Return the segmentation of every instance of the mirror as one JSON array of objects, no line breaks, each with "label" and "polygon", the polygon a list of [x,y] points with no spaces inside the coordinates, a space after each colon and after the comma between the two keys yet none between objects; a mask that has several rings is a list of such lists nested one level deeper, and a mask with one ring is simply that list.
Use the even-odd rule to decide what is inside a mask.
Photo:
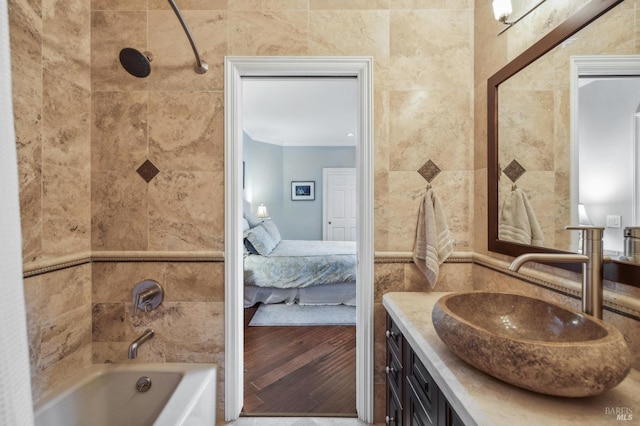
[{"label": "mirror", "polygon": [[[628,55],[637,53],[633,20],[635,14],[623,10],[604,14],[623,1],[619,0],[598,1],[594,0],[505,66],[488,80],[488,250],[513,256],[531,252],[566,252],[577,246],[577,233],[566,231],[563,227],[578,221],[577,203],[572,209],[572,188],[578,188],[572,181],[570,85],[571,57],[590,55]],[[504,204],[520,199],[522,192],[527,198],[525,204],[539,226],[533,226],[524,238],[506,225]],[[640,266],[626,261],[616,260],[605,264],[604,271],[605,279],[640,286]],[[563,268],[580,271],[580,265],[556,264]],[[627,27],[620,16],[630,18],[629,31],[619,29]]]}]

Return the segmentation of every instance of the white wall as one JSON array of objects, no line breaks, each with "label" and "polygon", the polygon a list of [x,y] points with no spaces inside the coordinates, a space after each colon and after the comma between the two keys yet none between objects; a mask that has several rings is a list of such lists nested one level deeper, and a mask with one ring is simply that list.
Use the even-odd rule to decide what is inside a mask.
[{"label": "white wall", "polygon": [[634,170],[634,117],[640,101],[640,78],[620,78],[616,79],[599,79],[580,87],[579,95],[579,202],[583,203],[591,221],[598,226],[606,226],[606,215],[621,215],[621,228],[606,228],[604,236],[604,249],[623,252],[624,242],[623,231],[624,227],[635,225],[632,215],[632,209]]},{"label": "white wall", "polygon": [[[245,164],[245,196],[251,204],[251,213],[255,214],[258,204],[263,203],[267,206],[271,219],[277,224],[283,239],[306,240],[322,240],[322,169],[330,167],[356,167],[356,147],[284,147],[255,141],[245,134],[243,152]],[[315,181],[315,201],[291,201],[291,181]]]}]

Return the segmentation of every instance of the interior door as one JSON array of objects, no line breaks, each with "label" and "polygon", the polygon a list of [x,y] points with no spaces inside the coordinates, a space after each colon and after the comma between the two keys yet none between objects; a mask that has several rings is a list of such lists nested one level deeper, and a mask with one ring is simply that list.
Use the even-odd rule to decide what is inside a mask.
[{"label": "interior door", "polygon": [[356,190],[356,168],[324,168],[323,173],[323,239],[335,241],[357,241],[356,230],[356,204],[357,197]]}]

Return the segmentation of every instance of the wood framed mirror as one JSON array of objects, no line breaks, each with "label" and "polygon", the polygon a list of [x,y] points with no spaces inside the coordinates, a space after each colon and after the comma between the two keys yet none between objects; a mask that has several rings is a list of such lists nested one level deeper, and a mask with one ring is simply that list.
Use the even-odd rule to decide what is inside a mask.
[{"label": "wood framed mirror", "polygon": [[[541,70],[539,59],[556,56],[556,48],[561,49],[575,41],[577,34],[587,27],[593,28],[590,24],[624,1],[622,0],[593,0],[509,63],[488,79],[487,108],[488,125],[487,129],[488,141],[488,245],[489,251],[515,256],[532,252],[562,253],[566,250],[544,244],[534,245],[509,241],[499,238],[500,188],[505,186],[505,182],[500,183],[500,176],[504,174],[502,169],[509,160],[501,159],[499,154],[500,128],[500,120],[506,122],[508,117],[498,116],[501,109],[499,104],[500,86],[509,87],[504,83],[520,73],[530,79],[537,76],[535,72],[536,66]],[[616,259],[604,264],[604,279],[640,287],[640,265]],[[554,266],[579,272],[582,265],[572,264],[555,264]],[[552,200],[552,204],[548,203],[545,208],[552,210],[564,201]],[[566,213],[565,217],[560,218],[564,225],[570,225],[569,219],[573,216]],[[577,50],[581,54],[603,54],[602,48],[596,52],[584,52]],[[568,104],[563,104],[563,115],[569,116]],[[569,151],[570,139],[568,133],[565,150]],[[568,58],[566,58],[566,76],[570,66]],[[571,166],[567,165],[564,171],[567,180],[569,179],[567,171]],[[563,84],[569,85],[569,79],[563,79]],[[543,78],[552,79],[548,74]],[[562,229],[559,224],[555,229]]]}]

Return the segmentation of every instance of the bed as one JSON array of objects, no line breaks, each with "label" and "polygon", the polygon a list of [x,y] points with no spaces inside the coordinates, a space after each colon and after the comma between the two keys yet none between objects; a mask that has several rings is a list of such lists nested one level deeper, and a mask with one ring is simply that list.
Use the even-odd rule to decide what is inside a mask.
[{"label": "bed", "polygon": [[271,220],[245,225],[244,238],[245,247],[244,266],[244,307],[250,307],[258,303],[288,303],[330,305],[342,304],[355,306],[356,298],[356,272],[357,266],[356,243],[352,241],[322,241],[282,240],[275,224]]}]

